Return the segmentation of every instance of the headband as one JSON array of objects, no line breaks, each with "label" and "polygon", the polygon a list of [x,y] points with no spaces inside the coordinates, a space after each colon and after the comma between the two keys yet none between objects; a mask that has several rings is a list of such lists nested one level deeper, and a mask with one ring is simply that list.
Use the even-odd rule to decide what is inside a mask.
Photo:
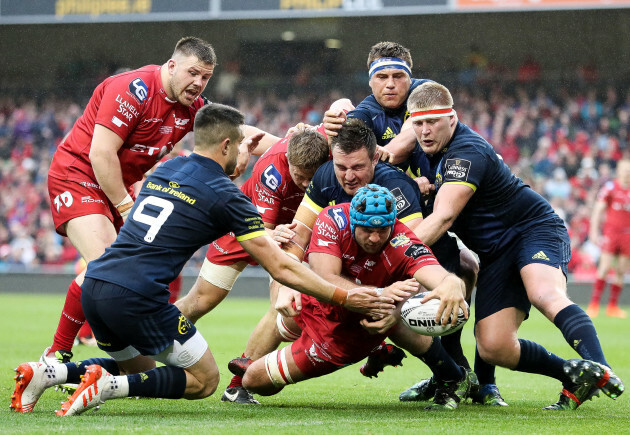
[{"label": "headband", "polygon": [[439,106],[433,109],[425,110],[420,110],[411,112],[410,117],[412,121],[428,119],[455,115],[456,113],[452,107],[448,106]]},{"label": "headband", "polygon": [[402,69],[411,78],[411,70],[408,63],[404,60],[400,58],[394,57],[384,57],[375,60],[370,64],[369,73],[370,79],[377,71],[389,68]]}]

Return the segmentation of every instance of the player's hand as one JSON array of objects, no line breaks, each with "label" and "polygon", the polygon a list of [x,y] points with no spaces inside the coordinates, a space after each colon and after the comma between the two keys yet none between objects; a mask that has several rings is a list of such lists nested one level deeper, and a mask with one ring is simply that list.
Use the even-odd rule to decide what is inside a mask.
[{"label": "player's hand", "polygon": [[396,324],[398,320],[396,316],[392,314],[378,320],[373,320],[363,319],[359,321],[361,325],[368,333],[372,334],[384,334]]},{"label": "player's hand", "polygon": [[244,139],[239,145],[239,151],[237,161],[237,165],[233,174],[229,175],[232,180],[236,178],[245,172],[247,168],[252,152],[254,151],[265,134],[264,132],[260,132],[255,134]]},{"label": "player's hand", "polygon": [[448,324],[450,318],[452,326],[456,325],[460,307],[463,311],[467,320],[468,318],[468,308],[464,296],[466,292],[464,281],[453,274],[449,274],[444,279],[435,289],[427,294],[420,302],[424,303],[432,299],[439,299],[441,303],[436,315],[435,321],[442,324],[444,326]]},{"label": "player's hand", "polygon": [[280,246],[283,244],[291,242],[296,234],[294,230],[298,224],[294,221],[293,223],[285,225],[284,224],[276,226],[273,232],[272,239]]},{"label": "player's hand", "polygon": [[381,161],[392,163],[393,162],[395,157],[393,153],[392,153],[387,149],[379,145],[377,148],[376,152],[379,159]]},{"label": "player's hand", "polygon": [[419,289],[419,284],[417,280],[413,278],[402,281],[398,281],[384,288],[382,294],[384,296],[390,297],[397,302],[401,302],[418,293]]},{"label": "player's hand", "polygon": [[326,134],[330,140],[330,138],[338,135],[338,131],[342,128],[342,124],[346,121],[346,113],[342,110],[332,110],[328,109],[324,114],[323,120],[323,124],[325,129]]},{"label": "player's hand", "polygon": [[285,137],[295,133],[304,131],[308,129],[313,129],[313,125],[312,127],[311,125],[301,122],[288,129],[285,135]]},{"label": "player's hand", "polygon": [[393,313],[396,308],[394,299],[390,297],[379,295],[375,289],[369,289],[360,287],[348,290],[347,298],[344,304],[344,307],[351,311],[362,313],[372,317],[376,319],[380,319]]},{"label": "player's hand", "polygon": [[418,186],[422,195],[424,196],[428,196],[429,195],[433,192],[435,192],[435,185],[430,183],[430,182],[427,177],[421,176],[423,177],[418,177],[414,179],[414,180]]},{"label": "player's hand", "polygon": [[285,286],[280,286],[276,300],[275,309],[282,315],[286,317],[296,317],[302,309],[301,293],[295,290]]}]

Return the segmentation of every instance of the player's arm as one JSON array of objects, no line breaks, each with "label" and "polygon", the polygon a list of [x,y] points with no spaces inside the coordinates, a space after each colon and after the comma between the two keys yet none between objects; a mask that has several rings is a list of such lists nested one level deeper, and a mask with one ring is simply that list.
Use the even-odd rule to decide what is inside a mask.
[{"label": "player's arm", "polygon": [[445,232],[449,230],[455,220],[473,195],[474,191],[470,186],[462,184],[452,183],[445,183],[439,190],[436,196],[433,213],[423,219],[420,224],[411,229],[421,241],[430,246],[442,236]]},{"label": "player's arm", "polygon": [[278,137],[253,126],[245,125],[243,129],[244,136],[247,137],[253,136],[257,134],[263,133],[264,135],[258,143],[256,147],[251,153],[256,156],[260,156],[268,149],[282,138]]},{"label": "player's arm", "polygon": [[332,304],[341,305],[353,311],[368,314],[378,313],[382,315],[388,314],[394,307],[394,301],[389,298],[377,295],[376,290],[363,288],[355,288],[351,290],[342,289],[325,280],[305,266],[301,262],[295,261],[288,256],[267,236],[260,236],[239,241],[246,251],[271,274],[273,278],[284,285]]},{"label": "player's arm", "polygon": [[415,147],[417,139],[413,129],[409,120],[404,123],[404,124],[399,134],[397,135],[384,147],[390,155],[389,162],[393,164],[397,164],[406,160]]},{"label": "player's arm", "polygon": [[96,123],[94,130],[89,156],[94,173],[99,184],[111,203],[117,207],[124,219],[131,208],[133,201],[129,195],[123,181],[122,171],[118,153],[124,142],[120,136],[106,127]]},{"label": "player's arm", "polygon": [[290,225],[277,225],[273,234],[273,240],[281,245],[283,250],[296,257],[301,261],[304,257],[305,251],[311,238],[312,229],[317,218],[317,213],[307,206],[304,201],[299,206],[293,221]]},{"label": "player's arm", "polygon": [[460,278],[453,274],[448,272],[441,265],[427,265],[418,269],[414,274],[414,278],[431,292],[421,300],[423,303],[431,299],[439,298],[441,302],[435,321],[441,321],[442,325],[446,325],[448,317],[452,317],[452,324],[455,325],[459,308],[463,310],[468,319],[467,305],[465,301],[466,290],[465,283]]},{"label": "player's arm", "polygon": [[598,244],[600,236],[600,230],[602,221],[607,204],[602,200],[597,200],[592,212],[589,231],[589,239],[593,244]]}]

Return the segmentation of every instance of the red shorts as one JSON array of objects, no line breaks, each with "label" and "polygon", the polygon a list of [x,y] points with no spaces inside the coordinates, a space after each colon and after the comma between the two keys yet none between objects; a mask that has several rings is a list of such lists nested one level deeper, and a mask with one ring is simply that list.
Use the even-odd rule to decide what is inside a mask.
[{"label": "red shorts", "polygon": [[601,248],[603,252],[608,253],[614,255],[619,255],[623,256],[630,257],[630,234],[626,233],[604,233],[602,237]]},{"label": "red shorts", "polygon": [[122,226],[123,220],[118,213],[98,184],[90,181],[82,182],[63,180],[50,176],[48,178],[48,190],[51,203],[51,208],[53,220],[57,233],[63,236],[67,235],[64,228],[64,224],[70,220],[78,217],[93,214],[100,214],[106,216],[114,225],[117,233]]},{"label": "red shorts", "polygon": [[249,263],[251,265],[257,265],[258,263],[245,251],[237,240],[235,236],[230,233],[216,240],[210,244],[206,254],[206,257],[211,263],[219,265],[232,265],[242,261]]},{"label": "red shorts", "polygon": [[314,342],[304,331],[299,338],[291,344],[290,349],[295,363],[303,374],[310,378],[314,378],[328,374],[346,366],[335,364],[327,360],[325,354],[317,343]]}]

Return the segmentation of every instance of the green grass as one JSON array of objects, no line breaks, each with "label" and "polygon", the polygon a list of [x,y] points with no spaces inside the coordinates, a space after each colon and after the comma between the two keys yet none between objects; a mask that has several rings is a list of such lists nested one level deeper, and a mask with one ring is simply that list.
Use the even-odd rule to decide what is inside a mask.
[{"label": "green grass", "polygon": [[[466,403],[453,412],[428,412],[422,403],[400,403],[397,394],[429,373],[427,367],[412,357],[404,360],[404,367],[388,368],[375,380],[361,377],[357,365],[343,369],[331,375],[289,386],[277,396],[260,398],[263,406],[246,406],[222,403],[220,397],[230,378],[226,365],[228,361],[241,353],[251,330],[266,307],[266,300],[229,298],[197,325],[208,342],[220,367],[222,378],[217,393],[202,401],[142,399],[109,400],[97,413],[89,412],[80,417],[61,419],[53,413],[65,398],[63,393],[50,390],[43,395],[32,414],[24,415],[11,412],[8,405],[14,386],[12,369],[21,362],[36,360],[51,340],[63,302],[63,296],[0,294],[0,362],[0,393],[4,404],[0,413],[0,433],[93,433],[98,432],[117,433],[130,432],[153,433],[362,433],[517,433],[525,434],[548,433],[630,433],[630,397],[626,394],[616,401],[603,396],[587,403],[574,412],[548,412],[540,409],[557,400],[561,385],[553,379],[501,369],[497,369],[497,378],[502,394],[511,407],[498,409]],[[627,356],[630,346],[629,321],[602,317],[595,321],[607,358],[618,375],[630,383],[630,360]],[[520,337],[537,341],[561,356],[572,359],[575,355],[554,326],[535,312],[522,328]],[[465,327],[464,344],[467,355],[473,357],[472,322]],[[94,348],[75,347],[76,360],[103,354]]]}]

